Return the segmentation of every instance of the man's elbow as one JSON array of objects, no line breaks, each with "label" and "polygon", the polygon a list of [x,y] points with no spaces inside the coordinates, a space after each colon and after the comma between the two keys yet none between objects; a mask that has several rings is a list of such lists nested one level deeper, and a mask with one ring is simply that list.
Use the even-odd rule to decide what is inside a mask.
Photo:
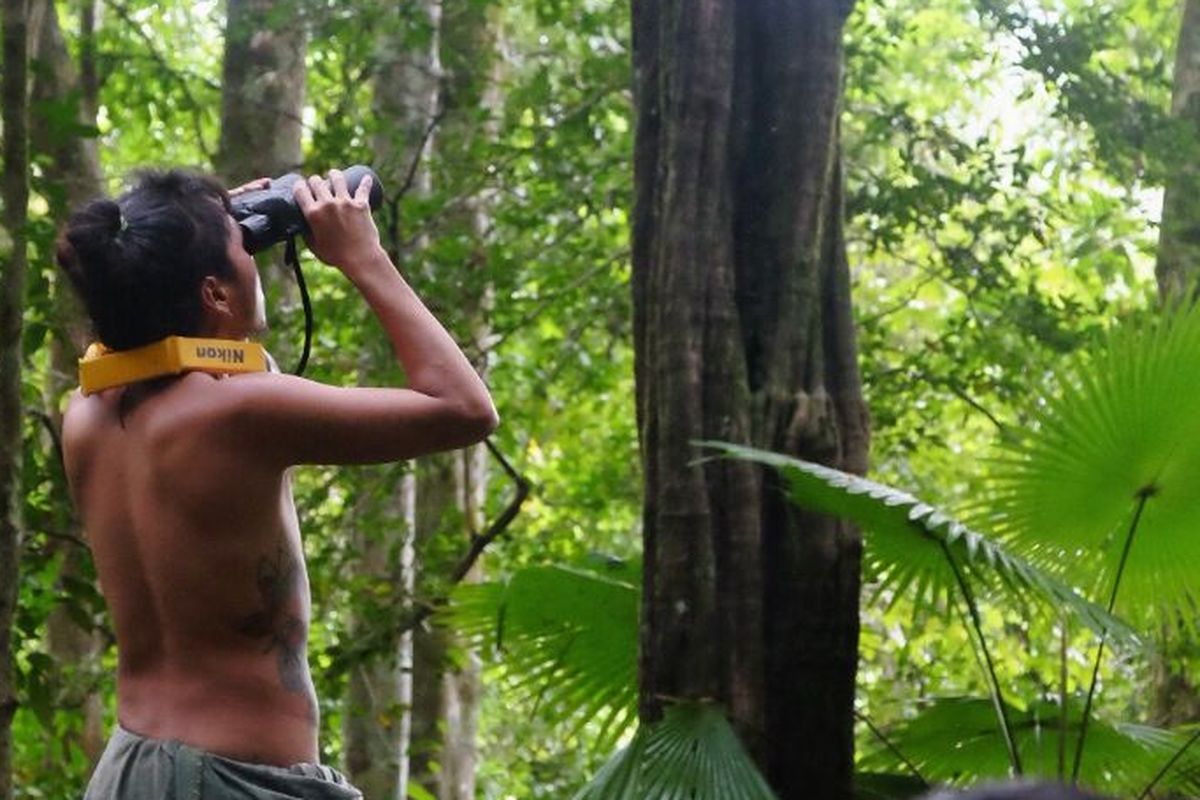
[{"label": "man's elbow", "polygon": [[465,412],[464,419],[465,427],[469,431],[472,442],[477,442],[487,438],[499,425],[499,415],[494,405],[489,399],[485,402],[474,406]]}]

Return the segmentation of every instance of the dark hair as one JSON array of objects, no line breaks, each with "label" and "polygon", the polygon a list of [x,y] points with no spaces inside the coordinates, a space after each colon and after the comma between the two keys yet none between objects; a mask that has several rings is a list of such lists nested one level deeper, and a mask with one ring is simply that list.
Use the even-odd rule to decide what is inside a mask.
[{"label": "dark hair", "polygon": [[114,350],[132,349],[172,335],[196,335],[203,317],[199,290],[205,276],[231,277],[234,268],[227,255],[229,203],[227,192],[213,177],[176,169],[167,171],[148,170],[137,173],[135,185],[115,200],[96,198],[74,213],[57,243],[57,260],[84,303],[100,342]]}]

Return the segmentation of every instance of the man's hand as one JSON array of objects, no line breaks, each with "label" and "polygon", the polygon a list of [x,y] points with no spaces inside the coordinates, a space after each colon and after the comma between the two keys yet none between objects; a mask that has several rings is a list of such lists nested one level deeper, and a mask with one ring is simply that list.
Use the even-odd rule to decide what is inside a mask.
[{"label": "man's hand", "polygon": [[344,175],[339,169],[330,170],[328,181],[317,175],[296,182],[293,187],[294,196],[310,227],[310,232],[306,238],[311,250],[324,263],[337,267],[353,280],[358,277],[360,269],[378,261],[377,256],[383,253],[377,228],[371,215],[369,201],[372,180],[370,176],[363,177],[353,197],[349,194]]}]

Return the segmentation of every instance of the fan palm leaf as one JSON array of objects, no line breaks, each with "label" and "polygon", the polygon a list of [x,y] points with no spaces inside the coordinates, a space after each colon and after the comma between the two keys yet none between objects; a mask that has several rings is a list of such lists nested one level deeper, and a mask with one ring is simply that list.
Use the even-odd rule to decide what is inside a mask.
[{"label": "fan palm leaf", "polygon": [[[1005,746],[995,726],[990,698],[944,698],[936,700],[912,719],[900,723],[887,733],[887,738],[928,780],[960,784],[1009,774]],[[1109,724],[1094,718],[1089,723],[1086,753],[1079,782],[1115,796],[1137,797],[1187,738],[1182,732],[1128,724]],[[1008,711],[1027,774],[1057,779],[1069,765],[1070,754],[1079,738],[1081,712],[1080,703],[1070,702],[1063,763],[1060,768],[1060,709],[1056,703],[1036,703],[1024,710],[1010,707]],[[1200,790],[1199,758],[1186,754],[1158,785],[1159,789],[1169,789],[1195,797]],[[875,771],[904,769],[896,755],[884,746],[874,746],[859,760],[858,769]]]},{"label": "fan palm leaf", "polygon": [[1003,593],[1007,599],[1020,604],[1037,597],[1056,609],[1066,609],[1098,633],[1108,630],[1109,636],[1128,644],[1137,642],[1137,636],[1130,627],[1043,570],[1016,555],[993,538],[983,535],[908,493],[856,475],[773,452],[726,443],[706,442],[702,445],[719,450],[728,456],[753,461],[776,469],[785,480],[791,501],[802,508],[849,519],[864,531],[864,565],[883,590],[891,590],[895,598],[905,593],[917,607],[950,607],[954,593],[960,590],[959,575],[975,587]]},{"label": "fan palm leaf", "polygon": [[575,800],[773,800],[774,796],[720,710],[711,703],[688,702],[667,706],[662,721],[641,726],[628,746],[617,752],[586,787],[575,796]]},{"label": "fan palm leaf", "polygon": [[562,566],[536,566],[519,570],[507,582],[462,585],[454,590],[451,603],[441,615],[450,625],[479,644],[499,652],[510,687],[532,699],[547,719],[564,724],[572,721],[577,728],[590,722],[599,726],[594,742],[599,749],[613,746],[635,721],[637,696],[637,651],[639,590],[633,570],[626,569],[616,578]]},{"label": "fan palm leaf", "polygon": [[1035,427],[1024,436],[1007,444],[995,467],[995,493],[988,501],[996,535],[1040,567],[1090,591],[1094,598],[1110,594],[1130,527],[1138,523],[1121,581],[1118,602],[1127,615],[1140,617],[1167,609],[1190,621],[1198,587],[1195,566],[1200,560],[1200,415],[1193,406],[1200,393],[1200,313],[1192,307],[1149,324],[1125,326],[1114,331],[1100,351],[1077,358],[1056,379],[1062,390],[1040,404]]}]

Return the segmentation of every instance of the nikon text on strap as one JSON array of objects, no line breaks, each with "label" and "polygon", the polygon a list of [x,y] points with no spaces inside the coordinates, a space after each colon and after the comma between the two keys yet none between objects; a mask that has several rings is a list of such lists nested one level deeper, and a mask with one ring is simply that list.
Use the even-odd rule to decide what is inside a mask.
[{"label": "nikon text on strap", "polygon": [[109,351],[101,345],[93,344],[79,363],[81,388],[85,395],[122,385],[161,376],[179,374],[186,371],[201,371],[213,373],[240,373],[268,371],[267,355],[261,344],[234,340],[172,336],[142,347],[125,351]]}]

